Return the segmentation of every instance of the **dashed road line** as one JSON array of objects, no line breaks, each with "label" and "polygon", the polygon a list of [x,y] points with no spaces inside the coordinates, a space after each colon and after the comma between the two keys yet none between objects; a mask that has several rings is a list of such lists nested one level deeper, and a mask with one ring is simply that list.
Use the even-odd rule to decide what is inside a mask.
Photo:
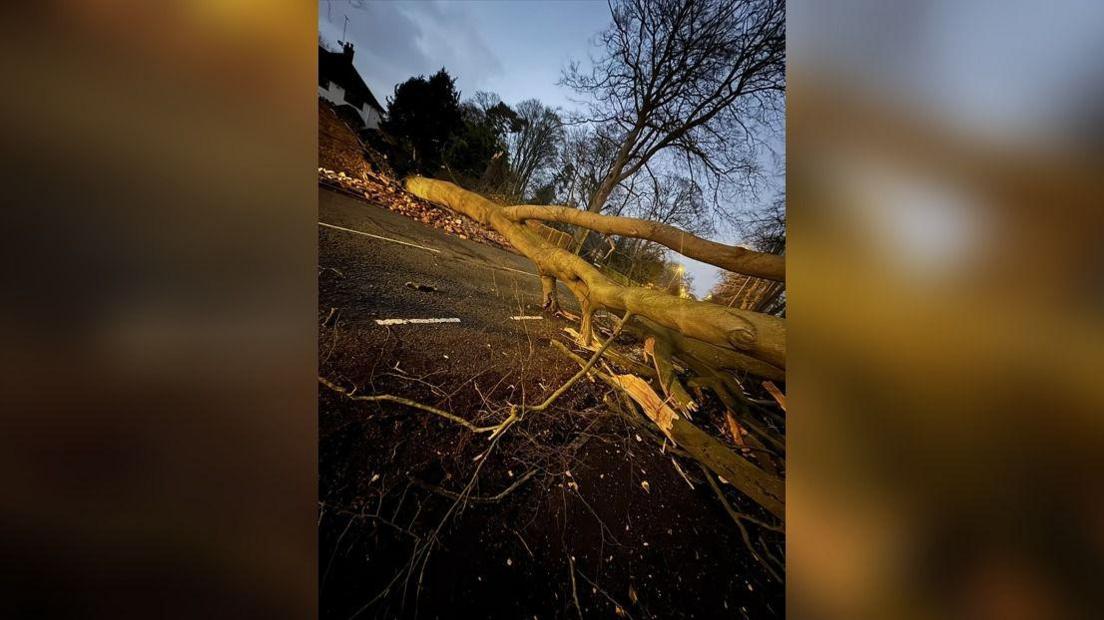
[{"label": "dashed road line", "polygon": [[488,265],[488,268],[495,269],[510,271],[522,274],[540,278],[539,274],[534,273],[526,271],[503,266],[499,265]]},{"label": "dashed road line", "polygon": [[377,319],[376,322],[379,325],[383,325],[388,326],[393,325],[416,324],[458,323],[462,321],[458,318],[415,318],[409,319],[393,318],[391,319]]},{"label": "dashed road line", "polygon": [[356,230],[342,227],[322,222],[318,222],[319,225],[325,227],[361,235],[376,239],[412,247],[440,254],[441,250],[412,243],[390,238]]},{"label": "dashed road line", "polygon": [[540,316],[525,316],[522,315],[518,316],[512,316],[508,318],[516,321],[525,320],[541,320],[544,318]]},{"label": "dashed road line", "polygon": [[[319,222],[318,225],[356,235],[361,235],[375,239],[379,239],[385,242],[423,249],[427,252],[432,252],[436,254],[440,254],[440,250],[434,247],[427,247],[423,245],[413,244],[409,242],[402,242],[398,239],[376,235],[362,231],[354,231],[354,229],[335,225],[324,222]],[[491,269],[500,269],[504,271],[512,271],[523,276],[531,276],[535,278],[541,277],[540,274],[533,274],[533,272],[500,265],[485,265],[472,260],[460,258],[460,263],[468,263],[472,265],[477,265]]]},{"label": "dashed road line", "polygon": [[[441,253],[440,249],[425,246],[369,233],[322,222],[317,222],[320,226],[361,235],[380,240],[425,250],[436,253]],[[476,264],[493,269],[509,271],[533,277],[540,277],[539,274],[500,265],[485,265],[472,261],[461,259],[461,262]]]}]

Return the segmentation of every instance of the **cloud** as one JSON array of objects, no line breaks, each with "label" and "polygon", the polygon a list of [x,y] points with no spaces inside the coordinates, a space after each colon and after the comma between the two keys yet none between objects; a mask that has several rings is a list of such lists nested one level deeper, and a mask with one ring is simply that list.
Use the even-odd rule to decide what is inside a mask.
[{"label": "cloud", "polygon": [[446,4],[429,2],[404,5],[423,27],[419,45],[426,55],[449,67],[471,87],[477,88],[485,84],[488,79],[503,74],[502,63],[485,40],[479,27],[470,12],[468,5],[461,3]]},{"label": "cloud", "polygon": [[433,2],[402,3],[398,2],[322,2],[319,6],[319,34],[328,41],[337,42],[348,18],[346,38],[356,46],[355,64],[363,77],[381,100],[392,92],[394,85],[414,76],[431,74],[444,66],[458,81],[458,88],[469,94],[477,90],[491,78],[503,74],[502,64],[480,32],[467,6]]}]

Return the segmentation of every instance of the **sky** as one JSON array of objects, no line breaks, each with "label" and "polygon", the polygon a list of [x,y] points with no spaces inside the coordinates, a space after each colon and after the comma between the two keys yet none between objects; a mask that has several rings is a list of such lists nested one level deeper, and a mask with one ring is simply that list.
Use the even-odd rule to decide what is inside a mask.
[{"label": "sky", "polygon": [[609,19],[608,6],[602,1],[515,2],[483,1],[452,2],[346,1],[339,0],[319,2],[319,32],[329,42],[340,40],[348,16],[347,39],[356,45],[354,64],[382,104],[396,84],[416,75],[429,75],[444,66],[455,77],[463,99],[480,90],[494,91],[510,104],[535,96],[551,106],[571,106],[566,90],[556,86],[561,70],[573,57],[585,61],[591,38],[607,26]]},{"label": "sky", "polygon": [[[319,35],[336,49],[338,40],[347,40],[355,45],[354,65],[384,107],[396,84],[418,75],[430,75],[444,66],[455,79],[463,99],[481,90],[495,92],[509,105],[534,97],[549,105],[569,110],[576,107],[568,90],[557,85],[562,70],[571,60],[585,61],[598,51],[592,46],[595,36],[609,24],[609,10],[605,1],[563,0],[548,2],[467,1],[463,2],[416,2],[353,0],[320,1],[319,6]],[[719,278],[718,268],[674,254],[693,279],[693,292],[702,298]],[[721,235],[717,240],[732,243],[738,240]],[[760,197],[766,201],[773,196],[768,190]]]},{"label": "sky", "polygon": [[1084,115],[1099,115],[1104,79],[1102,68],[1104,3],[1099,0],[1066,0],[1042,3],[1035,0],[931,0],[924,2],[873,0],[838,0],[829,4],[818,0],[790,0],[787,27],[791,75],[795,69],[850,78],[879,95],[929,111],[942,123],[952,123],[965,131],[992,139],[1018,141],[1023,146],[1081,130],[1072,122]]}]

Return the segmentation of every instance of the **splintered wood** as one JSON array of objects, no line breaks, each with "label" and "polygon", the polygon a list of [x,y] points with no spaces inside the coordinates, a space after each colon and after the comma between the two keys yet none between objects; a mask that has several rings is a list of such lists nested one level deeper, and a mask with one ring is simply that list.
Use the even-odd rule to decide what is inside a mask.
[{"label": "splintered wood", "polygon": [[746,433],[739,424],[733,415],[731,411],[726,410],[725,415],[726,422],[735,444],[740,447],[746,447],[746,443],[743,437]]},{"label": "splintered wood", "polygon": [[645,380],[634,375],[614,375],[613,377],[624,391],[630,395],[644,410],[647,415],[670,440],[675,441],[671,431],[675,420],[679,418],[678,414],[657,394]]},{"label": "splintered wood", "polygon": [[784,518],[785,481],[759,468],[733,451],[716,439],[679,416],[650,386],[645,380],[633,375],[613,375],[612,380],[634,400],[639,403],[647,416],[655,423],[668,439],[678,445],[692,457],[750,497],[778,518]]},{"label": "splintered wood", "polygon": [[786,410],[786,402],[784,394],[781,391],[772,381],[768,380],[762,382],[763,387],[768,391],[780,406],[785,413]]}]

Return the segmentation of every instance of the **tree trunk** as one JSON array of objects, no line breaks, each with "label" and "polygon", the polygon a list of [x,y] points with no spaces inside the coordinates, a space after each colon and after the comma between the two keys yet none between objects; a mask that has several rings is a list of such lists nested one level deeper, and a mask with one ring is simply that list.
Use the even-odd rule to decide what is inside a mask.
[{"label": "tree trunk", "polygon": [[554,276],[541,275],[542,293],[542,307],[546,312],[555,313],[559,311],[559,306],[557,290],[557,282]]}]

